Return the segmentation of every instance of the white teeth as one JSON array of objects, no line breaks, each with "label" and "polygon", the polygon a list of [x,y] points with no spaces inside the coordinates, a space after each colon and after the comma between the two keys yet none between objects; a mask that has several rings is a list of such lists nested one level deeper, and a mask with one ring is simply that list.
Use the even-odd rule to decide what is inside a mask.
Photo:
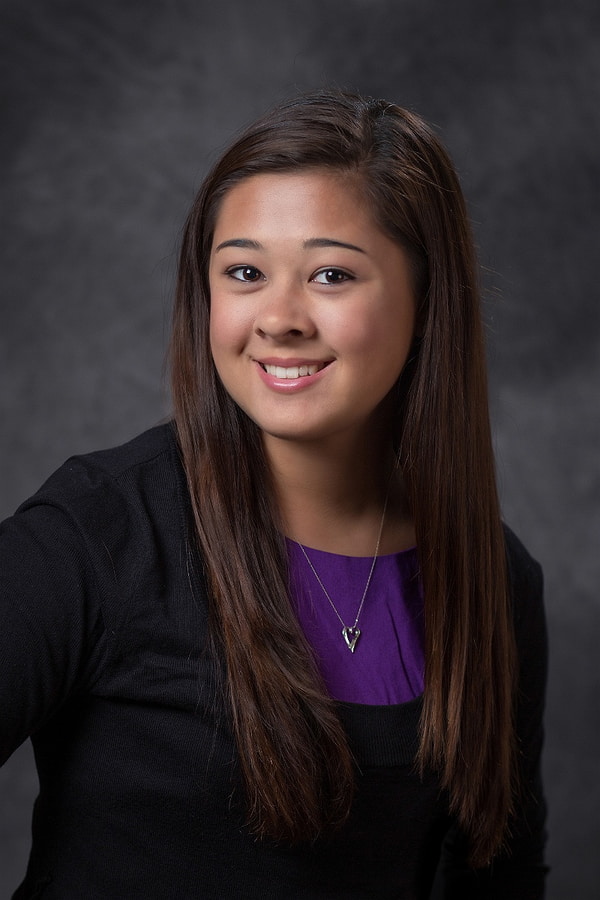
[{"label": "white teeth", "polygon": [[300,377],[316,374],[320,368],[319,364],[286,367],[264,364],[264,368],[267,373],[275,377],[282,379],[296,379]]}]

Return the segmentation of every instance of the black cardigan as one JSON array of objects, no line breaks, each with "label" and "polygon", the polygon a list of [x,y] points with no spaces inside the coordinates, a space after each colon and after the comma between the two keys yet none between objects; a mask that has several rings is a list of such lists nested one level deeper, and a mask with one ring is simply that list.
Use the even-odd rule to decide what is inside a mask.
[{"label": "black cardigan", "polygon": [[0,764],[28,735],[32,737],[41,785],[33,816],[33,844],[27,876],[13,897],[52,900],[162,900],[194,898],[403,898],[427,898],[441,853],[449,898],[539,898],[543,896],[544,804],[539,775],[546,652],[540,569],[510,531],[507,538],[521,669],[519,733],[527,785],[521,813],[513,828],[510,852],[490,869],[473,875],[465,866],[463,842],[448,814],[447,801],[432,773],[420,781],[413,768],[421,700],[390,707],[338,704],[360,770],[357,793],[349,823],[335,837],[297,848],[257,840],[247,831],[236,754],[207,644],[207,595],[200,558],[192,549],[189,495],[170,425],[148,431],[124,447],[69,460],[15,516],[0,527]]}]

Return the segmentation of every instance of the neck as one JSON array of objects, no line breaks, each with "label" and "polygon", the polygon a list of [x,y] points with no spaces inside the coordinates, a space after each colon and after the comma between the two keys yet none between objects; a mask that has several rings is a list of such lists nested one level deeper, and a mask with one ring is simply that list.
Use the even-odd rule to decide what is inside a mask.
[{"label": "neck", "polygon": [[367,556],[373,554],[386,496],[390,495],[379,553],[392,553],[414,545],[414,534],[406,506],[400,473],[396,470],[392,445],[375,441],[372,434],[367,441],[331,441],[325,448],[320,441],[317,447],[310,442],[283,441],[270,437],[265,437],[265,448],[271,469],[284,532],[290,538],[306,546],[346,555]]}]

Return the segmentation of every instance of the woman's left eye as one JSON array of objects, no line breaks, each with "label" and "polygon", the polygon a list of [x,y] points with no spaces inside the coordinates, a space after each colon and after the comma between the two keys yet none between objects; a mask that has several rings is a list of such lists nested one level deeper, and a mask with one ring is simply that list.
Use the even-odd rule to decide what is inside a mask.
[{"label": "woman's left eye", "polygon": [[344,270],[335,268],[327,268],[318,271],[313,275],[312,280],[320,284],[337,285],[349,280],[353,280],[353,276]]},{"label": "woman's left eye", "polygon": [[236,266],[227,270],[226,274],[235,279],[247,283],[253,283],[259,281],[263,274],[256,267],[250,266]]}]

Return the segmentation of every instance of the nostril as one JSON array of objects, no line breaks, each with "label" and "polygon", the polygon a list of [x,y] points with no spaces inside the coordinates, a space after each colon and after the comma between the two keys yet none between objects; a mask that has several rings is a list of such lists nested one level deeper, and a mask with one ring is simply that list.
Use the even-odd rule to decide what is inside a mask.
[{"label": "nostril", "polygon": [[257,325],[255,328],[255,333],[262,338],[270,338],[280,340],[292,338],[301,338],[306,336],[308,332],[298,328],[279,329],[275,328],[261,327]]}]

